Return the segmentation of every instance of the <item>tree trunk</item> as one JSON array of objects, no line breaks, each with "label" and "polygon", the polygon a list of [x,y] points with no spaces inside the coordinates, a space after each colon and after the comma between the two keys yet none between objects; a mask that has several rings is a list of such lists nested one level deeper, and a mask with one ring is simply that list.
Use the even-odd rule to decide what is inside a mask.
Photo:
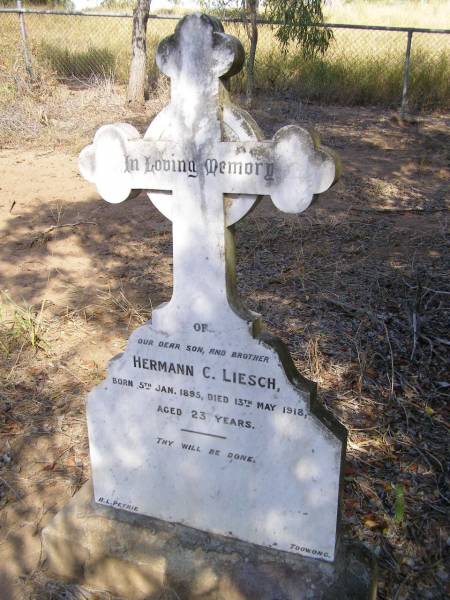
[{"label": "tree trunk", "polygon": [[254,68],[258,36],[257,20],[258,0],[247,0],[246,5],[249,16],[250,22],[247,28],[247,32],[250,42],[250,49],[247,62],[247,75],[246,98],[247,106],[250,106],[252,102],[254,85]]},{"label": "tree trunk", "polygon": [[132,58],[130,68],[127,99],[129,103],[136,105],[143,105],[145,101],[145,95],[147,90],[146,57],[146,42],[147,24],[149,16],[151,0],[137,0],[133,15],[132,46]]}]

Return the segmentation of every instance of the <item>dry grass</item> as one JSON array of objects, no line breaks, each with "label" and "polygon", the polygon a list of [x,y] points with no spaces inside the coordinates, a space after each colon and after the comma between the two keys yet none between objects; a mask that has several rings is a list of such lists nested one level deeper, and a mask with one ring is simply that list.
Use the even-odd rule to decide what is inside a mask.
[{"label": "dry grass", "polygon": [[334,23],[341,23],[375,25],[409,27],[444,29],[450,28],[450,0],[379,0],[375,2],[368,2],[364,0],[354,0],[349,2],[334,2],[324,7],[324,16],[326,21]]},{"label": "dry grass", "polygon": [[36,79],[30,84],[22,68],[18,68],[13,74],[0,74],[0,88],[5,81],[14,89],[0,100],[0,146],[15,146],[18,139],[24,144],[39,138],[41,145],[52,148],[68,144],[73,147],[81,144],[92,131],[87,132],[84,126],[86,114],[98,114],[98,126],[113,116],[118,119],[123,112],[123,99],[121,90],[109,79],[91,76],[89,80],[81,82],[74,79],[67,85],[61,85],[57,82],[53,73],[44,67],[35,68]]},{"label": "dry grass", "polygon": [[[37,142],[45,148],[65,147],[78,151],[86,144],[90,142],[96,129],[107,122],[120,121],[135,115],[127,108],[125,100],[125,86],[115,83],[111,77],[92,75],[87,79],[73,77],[63,83],[58,81],[54,73],[46,66],[34,66],[35,79],[30,82],[22,65],[17,64],[12,72],[0,71],[0,147],[15,147],[20,139],[20,144],[27,145]],[[140,111],[139,118],[148,123],[169,101],[169,84],[167,78],[161,76],[153,84],[144,111]]]},{"label": "dry grass", "polygon": [[[406,33],[375,31],[334,30],[334,38],[325,54],[306,61],[299,49],[292,44],[285,56],[274,40],[274,31],[266,26],[261,28],[256,61],[256,89],[268,92],[274,90],[293,93],[304,100],[317,101],[327,104],[399,106],[401,96],[406,42]],[[412,47],[409,92],[410,109],[421,109],[448,108],[450,104],[450,36],[415,34]],[[234,25],[226,28],[246,43],[243,27]],[[234,83],[236,91],[243,91],[245,87],[245,73]]]},{"label": "dry grass", "polygon": [[[282,53],[276,41],[273,28],[267,26],[260,26],[256,66],[256,87],[262,91],[289,90],[307,99],[344,104],[367,104],[398,105],[401,96],[406,34],[393,32],[335,30],[334,39],[325,55],[305,62],[300,51],[292,45],[286,56]],[[26,20],[31,51],[35,63],[49,69],[59,78],[76,78],[85,80],[92,76],[111,79],[118,83],[127,82],[130,59],[131,19],[80,17],[66,17],[47,15],[27,15]],[[411,108],[421,109],[448,108],[450,100],[450,35],[437,35],[415,34],[413,38],[411,69],[410,96]],[[449,1],[422,4],[413,2],[391,4],[358,2],[334,7],[326,14],[330,21],[387,25],[414,25],[422,27],[448,27]],[[0,42],[0,50],[7,72],[14,72],[14,65],[20,61],[20,47],[16,15],[0,15],[4,33]],[[154,83],[159,74],[153,60],[158,42],[173,31],[174,21],[149,21],[148,34],[149,76]],[[226,30],[240,38],[247,47],[247,38],[243,26],[227,24]],[[245,88],[245,74],[234,80],[234,90],[240,92]]]}]

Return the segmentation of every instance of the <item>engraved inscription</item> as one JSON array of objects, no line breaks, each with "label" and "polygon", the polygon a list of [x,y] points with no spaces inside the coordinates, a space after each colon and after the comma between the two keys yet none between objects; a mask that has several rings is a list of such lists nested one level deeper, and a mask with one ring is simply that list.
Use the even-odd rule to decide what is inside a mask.
[{"label": "engraved inscription", "polygon": [[124,157],[124,173],[132,173],[143,172],[144,174],[173,173],[180,173],[184,174],[189,178],[196,178],[200,176],[232,175],[235,176],[257,176],[268,182],[273,181],[275,165],[273,162],[251,161],[231,161],[221,160],[214,157],[205,158],[199,165],[197,160],[193,158],[178,158],[173,155],[169,158],[161,157],[156,158],[150,155],[142,156],[131,156],[126,154]]}]

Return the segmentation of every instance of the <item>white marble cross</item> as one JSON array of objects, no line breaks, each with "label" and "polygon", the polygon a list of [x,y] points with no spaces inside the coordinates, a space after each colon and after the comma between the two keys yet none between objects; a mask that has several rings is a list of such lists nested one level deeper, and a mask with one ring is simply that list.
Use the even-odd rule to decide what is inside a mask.
[{"label": "white marble cross", "polygon": [[230,102],[223,80],[240,70],[244,56],[240,41],[224,33],[220,22],[204,15],[190,15],[178,23],[175,33],[160,44],[157,55],[158,66],[171,79],[171,102],[153,121],[142,139],[135,128],[125,124],[102,126],[80,157],[80,170],[106,200],[117,203],[144,189],[154,204],[173,224],[173,295],[169,302],[153,310],[152,319],[131,333],[126,350],[110,362],[107,378],[88,395],[87,415],[95,501],[99,503],[302,555],[332,561],[335,550],[341,466],[345,450],[345,430],[316,402],[314,386],[301,377],[280,340],[258,329],[258,317],[242,308],[235,289],[233,225],[246,215],[263,195],[269,195],[281,211],[297,213],[307,208],[315,195],[327,189],[337,176],[333,156],[318,148],[318,140],[297,125],[281,128],[270,141],[264,141],[256,124],[248,114]]},{"label": "white marble cross", "polygon": [[271,141],[262,141],[257,126],[248,114],[230,103],[222,80],[240,71],[244,58],[243,48],[237,39],[224,33],[220,22],[205,15],[192,15],[180,21],[174,34],[161,42],[157,54],[157,65],[171,80],[171,103],[155,118],[142,140],[136,128],[126,124],[107,125],[99,129],[92,144],[83,150],[80,157],[80,171],[87,180],[96,184],[99,194],[107,201],[117,203],[127,199],[133,190],[147,190],[153,203],[173,224],[173,296],[168,304],[154,311],[153,323],[156,328],[169,332],[192,327],[193,323],[205,321],[216,330],[224,327],[228,330],[241,327],[242,319],[238,318],[232,274],[234,261],[231,237],[226,230],[247,214],[261,195],[270,195],[275,205],[284,212],[299,213],[308,207],[314,195],[329,189],[336,177],[335,161],[332,155],[318,148],[318,139],[305,129],[292,125],[280,129]]}]

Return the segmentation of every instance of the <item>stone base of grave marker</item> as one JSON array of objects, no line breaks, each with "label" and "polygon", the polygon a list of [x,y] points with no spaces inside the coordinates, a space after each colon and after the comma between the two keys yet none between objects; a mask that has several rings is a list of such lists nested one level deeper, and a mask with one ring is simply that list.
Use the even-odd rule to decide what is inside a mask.
[{"label": "stone base of grave marker", "polygon": [[319,561],[261,547],[156,519],[102,506],[93,502],[92,487],[89,481],[43,531],[43,544],[50,576],[102,589],[118,596],[134,600],[304,600],[374,600],[376,596],[376,567],[372,554],[362,545],[340,543],[334,563]]}]

